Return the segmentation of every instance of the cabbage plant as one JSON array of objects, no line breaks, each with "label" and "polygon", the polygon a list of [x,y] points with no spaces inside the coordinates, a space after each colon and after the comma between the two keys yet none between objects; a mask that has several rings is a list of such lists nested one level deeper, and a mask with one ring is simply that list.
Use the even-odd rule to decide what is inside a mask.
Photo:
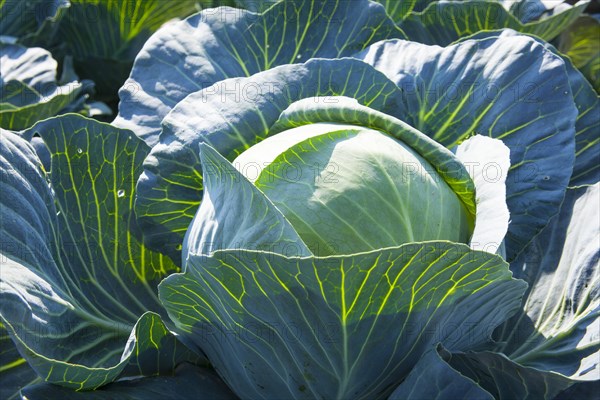
[{"label": "cabbage plant", "polygon": [[432,44],[446,45],[458,39],[481,31],[508,28],[524,33],[535,35],[545,40],[549,41],[555,38],[578,18],[591,2],[587,0],[577,1],[572,5],[564,1],[522,0],[443,0],[439,1],[407,0],[398,1],[390,0],[376,0],[382,3],[411,40]]},{"label": "cabbage plant", "polygon": [[0,44],[0,127],[7,129],[18,130],[29,128],[38,121],[68,111],[79,111],[84,109],[84,103],[93,84],[89,81],[79,82],[77,77],[67,65],[61,77],[57,76],[57,63],[49,52],[41,48],[29,48],[15,44]]},{"label": "cabbage plant", "polygon": [[[122,92],[120,116],[110,125],[73,115],[47,119],[23,132],[3,131],[0,149],[2,258],[0,317],[8,335],[2,338],[2,395],[31,399],[62,398],[266,398],[501,399],[581,396],[599,380],[597,323],[600,309],[598,270],[598,97],[584,77],[546,41],[509,30],[484,32],[442,48],[408,41],[381,4],[361,0],[359,12],[347,2],[290,0],[275,4],[263,13],[236,11],[235,18],[222,20],[232,9],[209,10],[163,28],[146,43]],[[29,145],[33,136],[42,137],[45,147]],[[50,154],[50,162],[42,162],[43,148]]]},{"label": "cabbage plant", "polygon": [[[231,163],[206,144],[201,145],[205,187],[203,200],[183,242],[184,273],[170,276],[159,287],[161,299],[182,334],[201,347],[235,393],[242,397],[337,398],[386,398],[416,364],[417,360],[440,341],[456,352],[474,348],[488,340],[494,327],[518,308],[525,284],[514,279],[500,256],[469,248],[501,241],[509,221],[502,188],[486,188],[485,180],[477,180],[489,197],[475,204],[475,185],[463,165],[484,149],[497,157],[498,165],[508,166],[508,149],[493,139],[474,137],[461,146],[460,158],[401,121],[342,97],[324,104],[313,97],[293,104],[282,114],[268,138],[245,151]],[[471,332],[458,332],[450,327],[473,327]]]}]

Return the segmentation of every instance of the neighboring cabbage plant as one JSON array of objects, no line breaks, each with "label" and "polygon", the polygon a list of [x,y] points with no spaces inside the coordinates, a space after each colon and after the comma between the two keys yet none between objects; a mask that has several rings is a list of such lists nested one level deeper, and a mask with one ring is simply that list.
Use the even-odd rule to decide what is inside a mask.
[{"label": "neighboring cabbage plant", "polygon": [[165,23],[173,19],[186,17],[204,8],[226,5],[234,5],[233,0],[181,0],[174,1],[154,0],[37,0],[30,1],[13,0],[1,0],[0,5],[0,36],[10,38],[20,44],[28,46],[40,46],[52,51],[55,57],[61,61],[66,56],[72,57],[75,70],[78,75],[95,82],[97,99],[111,103],[115,101],[117,92],[129,74],[134,59],[146,40]]},{"label": "neighboring cabbage plant", "polygon": [[0,44],[0,127],[7,129],[20,130],[30,127],[38,121],[69,111],[79,111],[84,109],[84,103],[93,84],[89,81],[79,82],[76,76],[69,72],[67,66],[59,81],[57,74],[57,63],[46,49],[38,48],[28,48],[15,44]]},{"label": "neighboring cabbage plant", "polygon": [[558,49],[569,57],[573,63],[586,77],[592,84],[597,92],[600,93],[600,13],[593,15],[584,15],[577,19],[567,30],[562,33],[558,39]]},{"label": "neighboring cabbage plant", "polygon": [[[412,0],[407,2],[390,0],[376,0],[384,4],[399,25],[411,40],[429,44],[446,45],[463,37],[482,31],[493,30],[507,28],[520,32],[534,35],[548,41],[555,38],[578,18],[591,2],[587,0],[577,1],[574,6],[562,1],[522,0],[448,0],[434,1]],[[395,12],[390,8],[402,8],[402,3],[416,3],[409,14],[402,15]]]}]

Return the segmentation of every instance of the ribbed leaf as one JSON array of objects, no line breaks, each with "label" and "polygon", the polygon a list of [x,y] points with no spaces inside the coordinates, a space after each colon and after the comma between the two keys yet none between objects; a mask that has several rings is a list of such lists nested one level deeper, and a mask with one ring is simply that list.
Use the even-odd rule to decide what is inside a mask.
[{"label": "ribbed leaf", "polygon": [[[598,155],[600,151],[600,139],[597,134],[600,129],[600,98],[582,74],[574,66],[570,59],[556,50],[553,46],[538,38],[532,37],[537,42],[562,59],[565,65],[569,82],[578,114],[575,126],[576,157],[572,175],[569,183],[570,187],[594,184],[600,180],[600,163],[598,163]],[[504,30],[505,31],[483,32],[475,35],[465,40],[499,37],[520,36],[516,32]]]},{"label": "ribbed leaf", "polygon": [[382,4],[383,4],[388,14],[398,23],[404,19],[407,15],[411,13],[417,4],[423,0],[375,0]]},{"label": "ribbed leaf", "polygon": [[160,297],[182,334],[202,348],[218,371],[238,395],[247,398],[385,398],[410,371],[429,347],[440,341],[453,350],[465,349],[487,340],[493,327],[513,312],[524,290],[524,283],[512,279],[506,265],[500,257],[482,252],[471,252],[467,246],[445,242],[411,243],[401,247],[350,256],[318,258],[286,258],[277,254],[239,250],[215,252],[211,257],[189,256],[186,273],[169,276],[159,287]]},{"label": "ribbed leaf", "polygon": [[522,366],[500,353],[486,352],[473,352],[463,353],[457,352],[452,355],[448,362],[451,366],[465,376],[471,379],[484,389],[493,395],[495,399],[501,400],[524,399],[538,399],[551,400],[560,392],[571,385],[572,381],[566,377],[559,374]]},{"label": "ribbed leaf", "polygon": [[445,48],[395,40],[378,43],[357,55],[383,72],[403,90],[403,100],[398,117],[444,145],[451,148],[473,134],[477,133],[502,140],[510,150],[511,168],[507,176],[507,200],[512,221],[506,238],[508,259],[513,259],[538,232],[546,225],[551,217],[557,213],[571,175],[575,156],[575,127],[577,112],[563,61],[530,37],[507,34],[496,37],[466,40]]},{"label": "ribbed leaf", "polygon": [[[137,58],[130,77],[119,93],[121,100],[119,112],[115,124],[132,130],[152,146],[158,142],[161,121],[174,106],[189,94],[211,86],[215,83],[228,78],[247,76],[284,64],[303,62],[316,57],[330,58],[348,56],[379,40],[391,37],[403,37],[382,6],[367,0],[291,0],[278,3],[261,14],[243,10],[224,8],[206,10],[183,21],[163,28],[147,42]],[[263,92],[270,89],[247,86],[236,88],[228,85],[228,90],[237,92],[240,97],[256,97],[256,91]],[[293,91],[299,88],[287,88]]]},{"label": "ribbed leaf", "polygon": [[41,380],[35,372],[19,354],[7,331],[0,321],[0,380],[2,384],[0,386],[0,398],[7,400],[14,400],[19,398],[19,392],[22,388],[31,384],[39,383]]},{"label": "ribbed leaf", "polygon": [[514,362],[502,354],[487,351],[483,352],[450,352],[439,344],[436,349],[431,351],[424,355],[405,381],[395,390],[388,400],[410,400],[425,399],[445,400],[466,399],[507,400],[522,399],[533,400],[540,399],[549,400],[554,399],[557,394],[570,386],[573,381],[559,374],[522,366]]},{"label": "ribbed leaf", "polygon": [[575,6],[566,8],[560,12],[553,13],[543,18],[524,23],[515,16],[498,1],[488,0],[462,0],[460,1],[439,1],[431,2],[423,11],[409,14],[405,19],[397,21],[409,40],[416,41],[427,44],[447,45],[458,39],[481,31],[508,28],[521,32],[535,35],[546,40],[552,40],[557,36],[582,14],[590,1],[579,1]]},{"label": "ribbed leaf", "polygon": [[61,21],[59,31],[59,38],[65,45],[69,54],[74,55],[75,67],[80,75],[97,83],[97,89],[100,96],[114,95],[128,76],[134,59],[146,40],[164,23],[174,18],[183,18],[197,11],[203,2],[211,5],[212,1],[192,0],[167,1],[163,0],[70,0],[70,6]]},{"label": "ribbed leaf", "polygon": [[600,251],[597,244],[600,239],[600,223],[597,218],[600,205],[600,183],[592,186],[569,190],[558,216],[534,241],[527,250],[511,267],[515,275],[529,282],[529,287],[522,311],[496,332],[500,350],[521,364],[542,370],[558,372],[578,380],[600,380],[600,339],[597,333],[600,320]]},{"label": "ribbed leaf", "polygon": [[2,233],[3,237],[0,316],[20,351],[35,371],[46,380],[76,388],[93,388],[112,381],[122,373],[138,375],[168,371],[180,360],[188,357],[186,350],[164,326],[159,315],[148,311],[164,312],[158,301],[156,287],[161,278],[177,268],[164,257],[147,250],[136,239],[130,229],[134,227],[132,210],[135,182],[148,147],[133,134],[74,114],[37,123],[25,136],[38,133],[44,138],[52,157],[49,188],[41,163],[28,143],[8,131],[3,131],[2,146]]}]

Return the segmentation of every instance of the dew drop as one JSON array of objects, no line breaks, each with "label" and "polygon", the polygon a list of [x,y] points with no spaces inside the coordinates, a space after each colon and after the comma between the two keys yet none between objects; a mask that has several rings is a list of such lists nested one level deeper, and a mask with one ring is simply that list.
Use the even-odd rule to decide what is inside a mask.
[{"label": "dew drop", "polygon": [[549,181],[550,180],[550,176],[544,176],[543,179],[545,181]]},{"label": "dew drop", "polygon": [[82,154],[83,152],[84,151],[80,148],[78,148],[77,151],[77,153]]},{"label": "dew drop", "polygon": [[125,191],[123,189],[119,189],[121,190],[118,190],[117,194],[118,198],[119,196],[120,198],[125,196]]},{"label": "dew drop", "polygon": [[299,56],[298,54],[296,58],[298,59],[301,59],[302,56],[299,54]]},{"label": "dew drop", "polygon": [[565,91],[564,94],[567,95],[570,93],[567,91]]}]

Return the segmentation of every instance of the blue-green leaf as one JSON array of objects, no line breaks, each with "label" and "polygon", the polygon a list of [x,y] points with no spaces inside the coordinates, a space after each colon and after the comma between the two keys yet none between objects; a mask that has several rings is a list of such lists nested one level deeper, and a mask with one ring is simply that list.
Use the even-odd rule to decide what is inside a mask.
[{"label": "blue-green leaf", "polygon": [[51,43],[53,35],[56,31],[57,23],[60,19],[69,5],[69,0],[30,0],[26,1],[18,0],[0,0],[0,36],[16,37],[20,43],[24,43],[30,45],[43,45]]},{"label": "blue-green leaf", "polygon": [[[448,45],[454,41],[477,32],[507,28],[521,32],[535,35],[546,40],[552,40],[557,36],[582,14],[590,1],[580,1],[574,6],[550,11],[540,19],[531,20],[533,15],[526,15],[529,7],[517,14],[527,22],[523,22],[509,11],[500,1],[488,0],[461,0],[459,1],[433,1],[423,11],[411,13],[405,18],[397,21],[410,40],[416,41],[427,44]],[[533,0],[520,1],[521,5]],[[519,3],[510,0],[509,4],[515,4]]]},{"label": "blue-green leaf", "polygon": [[70,6],[60,22],[58,38],[74,58],[76,69],[80,75],[95,82],[99,96],[112,98],[129,75],[134,59],[148,38],[166,22],[174,18],[183,18],[197,11],[205,3],[211,6],[212,1],[200,0],[179,0],[175,1],[153,0],[69,0]]},{"label": "blue-green leaf", "polygon": [[380,3],[383,4],[388,14],[398,23],[404,19],[408,15],[409,15],[418,4],[424,0],[375,0]]},{"label": "blue-green leaf", "polygon": [[357,55],[383,72],[403,90],[403,101],[399,108],[398,117],[444,145],[451,148],[474,133],[501,139],[510,150],[511,168],[507,176],[507,201],[512,220],[506,238],[508,259],[513,259],[558,211],[573,169],[575,154],[575,126],[577,113],[564,62],[557,56],[530,37],[509,34],[496,37],[466,40],[445,48],[397,40],[385,41],[374,45]]},{"label": "blue-green leaf", "polygon": [[68,115],[38,123],[24,136],[40,133],[51,153],[51,168],[49,179],[32,147],[22,139],[7,131],[2,131],[2,178],[1,229],[3,237],[0,316],[20,352],[36,372],[46,380],[76,388],[94,388],[114,380],[121,374],[153,374],[168,371],[181,359],[193,358],[163,324],[158,313],[165,313],[157,298],[156,287],[163,276],[177,269],[168,259],[143,247],[134,235],[133,202],[135,183],[142,161],[149,149],[133,133],[75,115]]},{"label": "blue-green leaf", "polygon": [[520,365],[507,357],[503,354],[486,351],[484,352],[453,352],[448,360],[450,366],[475,382],[482,388],[493,395],[493,398],[500,400],[527,399],[538,399],[551,400],[561,391],[569,387],[573,382],[566,377],[559,374]]},{"label": "blue-green leaf", "polygon": [[511,265],[514,274],[528,282],[529,286],[522,311],[497,331],[498,349],[520,364],[541,370],[554,371],[577,380],[600,380],[600,340],[597,331],[600,320],[600,251],[597,244],[600,239],[600,223],[597,218],[600,205],[600,183],[591,186],[574,189],[569,189],[560,213],[552,222],[534,241],[518,260]]},{"label": "blue-green leaf", "polygon": [[405,400],[429,399],[442,400],[469,399],[503,400],[524,399],[542,399],[549,400],[554,399],[557,394],[572,385],[572,380],[559,374],[519,365],[502,354],[487,351],[483,352],[450,352],[439,344],[436,349],[433,349],[424,355],[405,381],[395,390],[388,400]]},{"label": "blue-green leaf", "polygon": [[[284,64],[304,62],[311,58],[320,57],[330,58],[348,56],[379,40],[391,37],[403,37],[382,6],[367,0],[344,1],[338,0],[290,0],[276,4],[261,14],[244,10],[225,8],[206,10],[183,21],[165,27],[148,40],[135,61],[131,75],[119,93],[121,101],[119,112],[115,124],[132,130],[152,146],[158,142],[161,121],[174,106],[189,94],[201,90],[227,78],[247,76]],[[239,97],[256,96],[256,90],[262,92],[266,88],[227,86],[228,91],[235,91]],[[288,90],[298,90],[294,87]]]},{"label": "blue-green leaf", "polygon": [[160,298],[183,336],[196,343],[207,355],[219,373],[239,396],[250,398],[385,398],[410,371],[428,348],[440,341],[455,352],[488,341],[493,327],[510,315],[518,306],[525,284],[512,279],[506,264],[500,257],[484,252],[473,252],[467,246],[445,242],[427,242],[349,256],[288,258],[273,253],[242,250],[218,251],[211,256],[189,256],[185,273],[172,275],[159,285]]},{"label": "blue-green leaf", "polygon": [[0,398],[7,400],[14,400],[18,398],[19,391],[24,387],[33,384],[39,383],[41,380],[35,372],[27,363],[25,359],[20,355],[16,348],[3,324],[0,321],[0,380],[2,384],[0,386]]},{"label": "blue-green leaf", "polygon": [[28,48],[14,44],[0,44],[0,127],[7,129],[20,130],[28,128],[36,122],[55,115],[70,104],[76,102],[84,87],[78,81],[66,82],[62,85],[57,84],[57,63],[48,51],[41,48]]},{"label": "blue-green leaf", "polygon": [[62,398],[72,400],[104,400],[108,399],[131,400],[147,400],[151,399],[172,400],[233,400],[238,399],[227,387],[213,370],[185,363],[176,368],[173,376],[165,376],[149,377],[120,381],[107,385],[94,391],[75,392],[67,388],[45,383],[30,386],[22,390],[23,399],[32,400],[42,400]]},{"label": "blue-green leaf", "polygon": [[596,394],[600,392],[600,380],[595,381],[587,381],[579,382],[571,386],[557,395],[553,400],[562,400],[585,399],[589,399],[593,398]]},{"label": "blue-green leaf", "polygon": [[393,391],[388,400],[454,400],[458,399],[481,400],[491,400],[495,398],[472,380],[451,367],[448,363],[452,356],[443,346],[439,345],[424,354],[403,382]]},{"label": "blue-green leaf", "polygon": [[[388,400],[405,400],[430,399],[441,400],[470,399],[502,400],[525,399],[535,400],[540,399],[548,400],[555,399],[557,395],[572,385],[572,380],[559,374],[522,366],[514,362],[501,353],[487,352],[450,352],[439,344],[436,350],[431,350],[422,358],[406,380],[395,390]],[[587,398],[585,396],[568,398]]]},{"label": "blue-green leaf", "polygon": [[[582,74],[574,66],[570,59],[556,50],[553,46],[538,38],[531,37],[554,54],[560,57],[564,62],[571,90],[578,113],[575,128],[576,157],[572,175],[569,183],[570,187],[594,184],[600,180],[600,163],[598,163],[598,154],[600,150],[600,139],[597,134],[600,129],[600,98]],[[493,37],[501,37],[520,36],[515,31],[503,30],[505,31],[483,32],[475,35],[465,40],[482,39]]]}]

